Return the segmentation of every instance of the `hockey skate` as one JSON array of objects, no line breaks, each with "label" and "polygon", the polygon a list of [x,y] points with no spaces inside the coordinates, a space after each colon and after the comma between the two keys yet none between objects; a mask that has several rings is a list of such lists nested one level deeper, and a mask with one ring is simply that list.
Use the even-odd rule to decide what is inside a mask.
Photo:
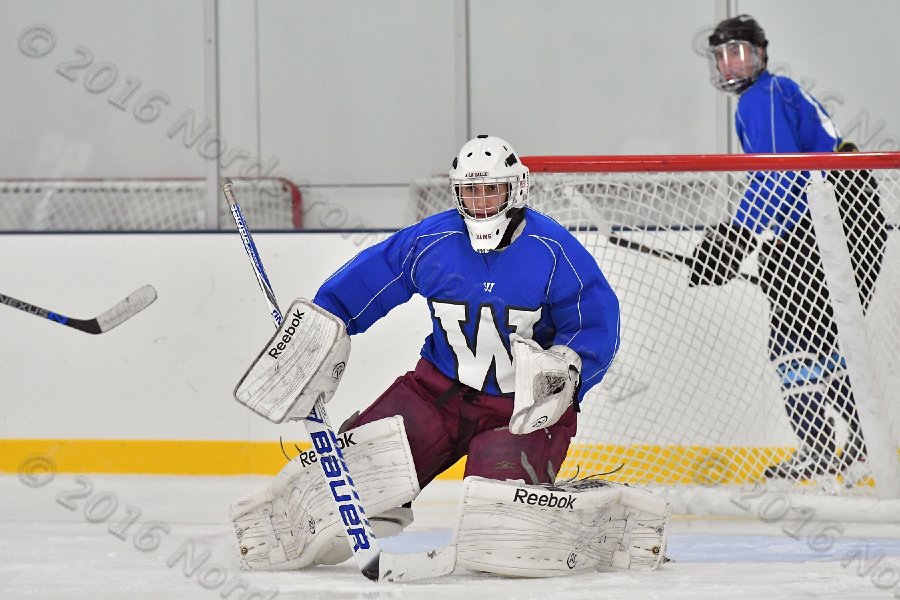
[{"label": "hockey skate", "polygon": [[869,477],[871,477],[871,469],[867,463],[867,453],[864,441],[858,431],[850,430],[856,435],[852,435],[840,455],[835,457],[835,471],[842,476],[844,486],[850,488],[862,483]]}]

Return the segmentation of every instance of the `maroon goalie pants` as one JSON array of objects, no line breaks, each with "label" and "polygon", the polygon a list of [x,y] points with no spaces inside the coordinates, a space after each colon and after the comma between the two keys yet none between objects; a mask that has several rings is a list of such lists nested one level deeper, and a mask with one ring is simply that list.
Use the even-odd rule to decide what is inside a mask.
[{"label": "maroon goalie pants", "polygon": [[548,428],[525,435],[516,435],[509,432],[508,427],[513,408],[513,398],[484,394],[446,377],[429,362],[421,358],[414,370],[400,377],[367,409],[341,428],[345,429],[400,414],[403,418],[419,481],[422,488],[462,457],[467,456],[465,474],[500,480],[521,479],[529,483],[549,483],[556,475],[566,455],[570,442],[576,431],[576,414],[570,406],[558,422]]}]

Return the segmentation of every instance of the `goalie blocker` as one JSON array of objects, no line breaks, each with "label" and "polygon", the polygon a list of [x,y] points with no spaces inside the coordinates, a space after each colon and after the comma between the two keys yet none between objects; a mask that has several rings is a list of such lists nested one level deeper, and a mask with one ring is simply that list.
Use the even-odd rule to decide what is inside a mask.
[{"label": "goalie blocker", "polygon": [[658,494],[599,479],[588,479],[552,485],[527,485],[520,481],[499,481],[469,476],[464,483],[463,497],[455,537],[458,566],[473,570],[520,577],[547,577],[599,570],[654,570],[663,562],[670,511],[668,501]]},{"label": "goalie blocker", "polygon": [[286,420],[302,420],[307,417],[320,395],[326,403],[333,397],[347,364],[351,343],[344,324],[338,317],[301,297],[292,303],[281,325],[240,380],[234,391],[235,399],[271,422],[280,423]]}]

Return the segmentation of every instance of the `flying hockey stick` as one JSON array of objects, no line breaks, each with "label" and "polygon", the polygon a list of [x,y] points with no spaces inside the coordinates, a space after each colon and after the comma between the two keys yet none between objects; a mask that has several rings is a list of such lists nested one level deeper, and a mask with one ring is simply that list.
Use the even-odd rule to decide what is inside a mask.
[{"label": "flying hockey stick", "polygon": [[[324,400],[320,395],[309,415],[303,421],[318,456],[318,461],[330,486],[333,499],[345,525],[345,533],[361,573],[372,581],[411,581],[445,575],[452,572],[456,565],[456,547],[414,554],[389,554],[382,551],[367,519],[357,491],[325,409]],[[264,294],[276,328],[281,325],[283,317],[257,249],[235,196],[232,181],[226,177],[221,187],[242,240],[245,251],[250,261],[260,288]],[[334,465],[340,466],[340,473],[335,473]]]},{"label": "flying hockey stick", "polygon": [[42,308],[0,293],[0,303],[23,311],[36,316],[91,334],[100,334],[109,331],[132,317],[146,308],[157,299],[157,291],[150,285],[146,285],[139,288],[105,312],[94,318],[85,320],[69,317],[57,312]]}]

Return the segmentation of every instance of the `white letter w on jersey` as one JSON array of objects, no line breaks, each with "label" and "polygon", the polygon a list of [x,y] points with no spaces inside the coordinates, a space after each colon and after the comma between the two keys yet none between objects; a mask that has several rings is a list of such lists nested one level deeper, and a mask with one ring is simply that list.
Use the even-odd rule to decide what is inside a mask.
[{"label": "white letter w on jersey", "polygon": [[[471,312],[466,304],[455,303],[430,300],[434,316],[444,333],[449,344],[457,359],[457,380],[475,389],[482,389],[493,363],[497,382],[502,393],[512,393],[515,388],[515,380],[512,360],[498,328],[497,319],[492,305],[480,305],[474,326],[474,338],[470,344],[464,332],[471,329]],[[538,321],[541,315],[541,308],[533,310],[507,309],[507,330],[516,332],[527,339],[531,338],[534,324]]]}]

